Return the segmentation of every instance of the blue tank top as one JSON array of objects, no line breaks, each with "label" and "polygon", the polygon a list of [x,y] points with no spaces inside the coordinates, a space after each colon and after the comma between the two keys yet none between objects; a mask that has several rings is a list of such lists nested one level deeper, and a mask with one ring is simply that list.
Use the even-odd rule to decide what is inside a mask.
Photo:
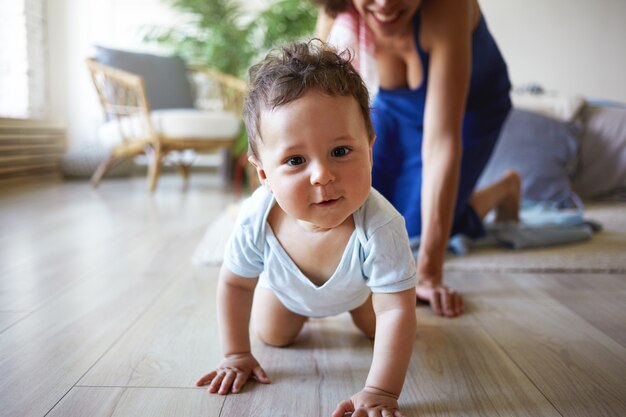
[{"label": "blue tank top", "polygon": [[[377,136],[374,146],[373,184],[404,216],[409,236],[413,237],[421,235],[421,206],[423,122],[429,75],[429,56],[419,44],[420,15],[418,11],[413,20],[416,49],[421,61],[423,76],[422,84],[416,89],[405,88],[391,89],[380,88],[373,102],[372,119]],[[461,233],[473,237],[478,237],[484,234],[482,222],[476,215],[468,202],[478,179],[492,152],[503,124],[511,107],[509,92],[511,87],[506,64],[488,28],[482,15],[472,35],[471,72],[462,129],[463,151],[461,165],[461,174],[451,234]]]},{"label": "blue tank top", "polygon": [[[472,35],[471,66],[471,72],[466,107],[466,115],[478,111],[488,111],[495,109],[502,108],[504,102],[508,102],[511,85],[509,80],[507,66],[493,37],[490,32],[482,13],[479,22]],[[418,119],[423,121],[424,108],[426,97],[429,75],[429,54],[423,50],[419,42],[421,15],[419,9],[413,20],[415,46],[421,62],[423,78],[420,86],[416,89],[405,88],[391,89],[380,88],[377,97],[384,101],[388,98],[395,100],[396,96],[411,97],[413,104],[410,109],[405,109],[410,112],[409,118],[414,121]],[[417,117],[416,111],[422,116]]]}]

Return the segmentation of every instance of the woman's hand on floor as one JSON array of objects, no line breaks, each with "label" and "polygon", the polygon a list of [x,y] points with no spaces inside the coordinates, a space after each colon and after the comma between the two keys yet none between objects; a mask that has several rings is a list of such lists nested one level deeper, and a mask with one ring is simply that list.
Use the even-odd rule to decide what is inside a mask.
[{"label": "woman's hand on floor", "polygon": [[221,395],[226,395],[230,392],[235,393],[239,392],[249,378],[253,378],[262,383],[269,385],[270,381],[263,369],[254,357],[249,353],[243,353],[230,355],[224,358],[217,369],[203,376],[196,382],[196,386],[202,386],[209,385],[208,391],[211,393],[217,393]]},{"label": "woman's hand on floor", "polygon": [[464,310],[464,303],[462,295],[458,293],[453,289],[440,284],[434,284],[427,280],[420,280],[416,287],[416,296],[418,300],[429,304],[434,313],[440,316],[445,316],[449,318],[460,316]]}]

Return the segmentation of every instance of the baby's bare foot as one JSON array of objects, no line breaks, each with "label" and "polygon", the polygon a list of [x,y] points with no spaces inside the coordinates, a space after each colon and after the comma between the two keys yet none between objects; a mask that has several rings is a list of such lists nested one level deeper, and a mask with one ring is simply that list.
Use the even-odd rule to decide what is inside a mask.
[{"label": "baby's bare foot", "polygon": [[496,215],[495,222],[519,222],[519,215],[521,196],[521,178],[517,172],[513,171],[508,171],[502,176],[502,181],[507,191],[505,196],[501,202],[496,208]]}]

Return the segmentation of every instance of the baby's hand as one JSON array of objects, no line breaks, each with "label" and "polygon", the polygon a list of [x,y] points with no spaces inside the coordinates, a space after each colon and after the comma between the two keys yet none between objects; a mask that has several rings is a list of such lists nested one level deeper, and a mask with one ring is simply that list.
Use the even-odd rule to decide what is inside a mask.
[{"label": "baby's hand", "polygon": [[351,417],[406,417],[400,412],[396,397],[389,393],[374,388],[366,387],[364,389],[347,400],[340,402],[333,413],[331,417],[343,417],[345,413],[351,413]]},{"label": "baby's hand", "polygon": [[238,393],[249,378],[254,378],[260,382],[268,385],[270,381],[265,372],[254,357],[249,353],[243,353],[226,356],[217,369],[202,377],[196,382],[196,386],[204,386],[209,384],[208,392],[213,393],[217,393],[221,395],[227,395],[229,390],[233,393]]}]

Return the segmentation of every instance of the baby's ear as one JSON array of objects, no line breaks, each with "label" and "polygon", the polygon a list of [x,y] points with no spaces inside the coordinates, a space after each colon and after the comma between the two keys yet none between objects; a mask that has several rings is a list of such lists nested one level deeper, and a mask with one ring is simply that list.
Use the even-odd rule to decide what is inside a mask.
[{"label": "baby's ear", "polygon": [[272,192],[268,182],[266,174],[259,159],[255,156],[254,157],[253,155],[248,157],[248,161],[253,165],[256,170],[260,183],[270,192]]}]

